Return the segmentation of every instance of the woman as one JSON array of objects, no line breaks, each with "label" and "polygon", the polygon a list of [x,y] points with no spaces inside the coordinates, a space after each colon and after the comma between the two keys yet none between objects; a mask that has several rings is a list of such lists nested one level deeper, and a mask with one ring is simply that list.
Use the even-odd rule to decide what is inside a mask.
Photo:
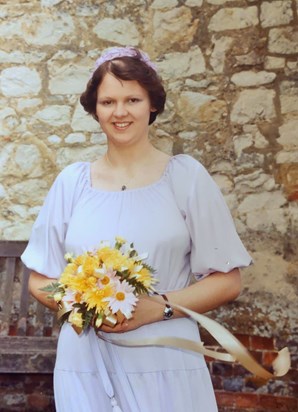
[{"label": "woman", "polygon": [[[148,263],[157,270],[158,283],[156,289],[165,296],[140,297],[133,318],[114,327],[102,326],[103,336],[114,341],[125,339],[133,342],[139,339],[168,336],[200,340],[197,324],[171,307],[164,299],[202,313],[215,308],[237,297],[240,291],[240,276],[238,268],[249,265],[251,260],[236,232],[228,209],[218,188],[201,164],[187,155],[168,156],[152,146],[149,139],[149,126],[164,109],[165,92],[155,67],[144,53],[134,48],[127,47],[109,49],[98,59],[96,68],[80,100],[84,109],[96,119],[107,136],[108,148],[106,154],[93,163],[79,162],[66,167],[56,179],[33,228],[29,244],[22,257],[25,264],[32,269],[29,285],[32,295],[43,304],[57,311],[56,303],[47,300],[47,294],[39,290],[59,276],[65,265],[64,252],[80,253],[98,247],[101,240],[114,240],[115,236],[121,236],[134,244],[138,251],[149,253]],[[215,412],[217,408],[209,374],[203,356],[182,350],[156,346],[137,348],[123,347],[100,340],[92,330],[77,335],[69,324],[63,324],[59,338],[54,378],[56,407],[58,412],[90,412],[118,410],[125,412]],[[199,282],[189,285],[193,273]]]}]

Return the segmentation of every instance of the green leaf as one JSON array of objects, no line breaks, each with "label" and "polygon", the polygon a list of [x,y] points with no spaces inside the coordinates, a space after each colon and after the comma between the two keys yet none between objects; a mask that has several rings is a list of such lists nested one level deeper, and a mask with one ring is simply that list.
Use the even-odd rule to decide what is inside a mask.
[{"label": "green leaf", "polygon": [[77,308],[81,309],[81,303],[74,303],[71,305],[75,308]]},{"label": "green leaf", "polygon": [[88,326],[91,326],[93,318],[95,314],[95,310],[94,308],[90,310],[88,310],[85,314],[85,316],[83,320],[83,327],[84,331]]},{"label": "green leaf", "polygon": [[[50,292],[55,292],[60,288],[61,284],[59,282],[56,282],[52,283],[42,288],[40,288],[41,291]],[[63,290],[64,292],[64,289]]]},{"label": "green leaf", "polygon": [[131,258],[137,256],[137,252],[134,250],[133,250],[129,253],[129,257]]}]

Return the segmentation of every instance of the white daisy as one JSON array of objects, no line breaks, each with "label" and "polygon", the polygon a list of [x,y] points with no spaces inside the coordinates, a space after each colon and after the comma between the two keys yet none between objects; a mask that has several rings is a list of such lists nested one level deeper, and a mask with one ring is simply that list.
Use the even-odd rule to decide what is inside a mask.
[{"label": "white daisy", "polygon": [[115,283],[118,279],[118,277],[116,275],[116,271],[115,271],[111,268],[107,268],[105,264],[104,265],[103,263],[102,268],[95,269],[95,274],[97,278],[98,276],[97,286],[100,288],[110,283]]},{"label": "white daisy", "polygon": [[126,318],[128,319],[132,317],[133,305],[134,307],[139,299],[133,294],[135,288],[129,284],[126,280],[121,281],[123,282],[118,281],[115,286],[115,291],[114,295],[105,299],[105,300],[109,302],[110,309],[113,314],[118,313],[116,312],[121,311]]}]

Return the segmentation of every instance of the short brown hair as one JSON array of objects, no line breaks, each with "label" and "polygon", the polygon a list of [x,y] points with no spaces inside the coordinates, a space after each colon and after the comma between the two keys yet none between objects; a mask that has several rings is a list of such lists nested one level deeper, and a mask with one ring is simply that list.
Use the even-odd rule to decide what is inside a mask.
[{"label": "short brown hair", "polygon": [[119,79],[124,80],[136,80],[148,93],[151,105],[156,111],[150,113],[149,125],[154,122],[158,114],[163,113],[166,98],[166,94],[161,79],[154,69],[148,65],[136,55],[136,57],[122,56],[103,63],[96,69],[88,83],[85,91],[80,98],[80,102],[86,112],[92,115],[94,119],[98,121],[98,118],[96,114],[97,92],[99,86],[103,80],[104,76],[109,72]]}]

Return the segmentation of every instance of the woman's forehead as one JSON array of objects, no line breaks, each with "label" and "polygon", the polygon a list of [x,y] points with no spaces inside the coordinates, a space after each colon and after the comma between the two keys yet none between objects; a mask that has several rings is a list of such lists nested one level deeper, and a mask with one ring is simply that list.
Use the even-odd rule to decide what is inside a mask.
[{"label": "woman's forehead", "polygon": [[140,85],[138,81],[134,80],[123,80],[118,78],[112,74],[106,73],[103,79],[98,88],[98,94],[103,95],[114,95],[131,94],[135,94],[135,93],[143,95],[147,95],[147,91]]}]

